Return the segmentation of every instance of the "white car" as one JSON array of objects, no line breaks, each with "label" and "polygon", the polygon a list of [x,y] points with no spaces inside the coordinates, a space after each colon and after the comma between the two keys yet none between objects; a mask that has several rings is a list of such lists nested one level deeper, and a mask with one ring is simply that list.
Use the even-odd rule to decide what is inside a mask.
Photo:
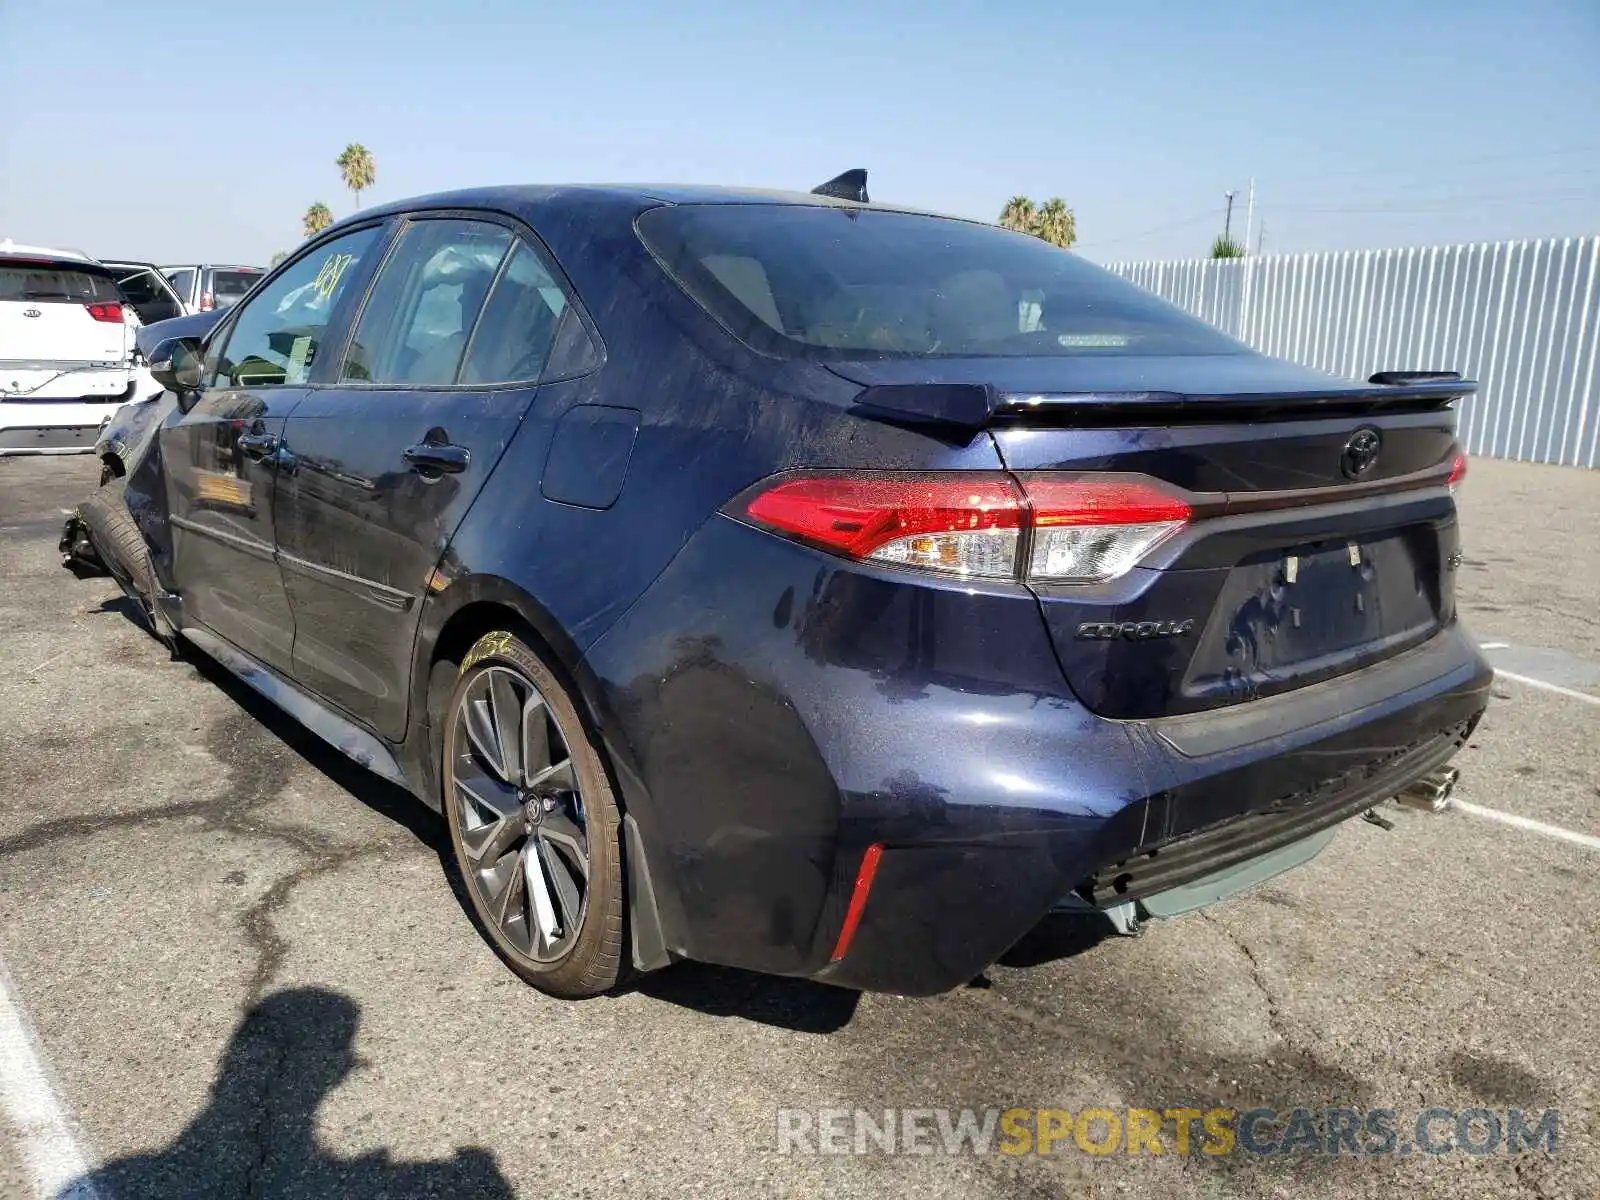
[{"label": "white car", "polygon": [[101,424],[123,403],[161,390],[136,359],[137,316],[118,288],[117,272],[79,252],[17,245],[9,240],[0,242],[0,455],[92,452]]}]

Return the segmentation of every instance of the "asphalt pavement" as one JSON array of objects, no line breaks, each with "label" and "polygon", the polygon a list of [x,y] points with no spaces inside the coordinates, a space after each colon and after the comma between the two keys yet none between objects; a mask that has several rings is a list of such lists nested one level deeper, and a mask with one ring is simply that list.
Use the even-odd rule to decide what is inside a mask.
[{"label": "asphalt pavement", "polygon": [[[173,659],[133,622],[113,583],[63,571],[55,547],[63,514],[93,486],[97,465],[77,459],[0,459],[0,1197],[34,1197],[42,1179],[76,1197],[685,1196],[1573,1197],[1599,1196],[1600,843],[1600,699],[1600,473],[1475,460],[1463,496],[1462,610],[1505,669],[1489,714],[1459,761],[1465,803],[1536,823],[1520,827],[1462,809],[1429,815],[1386,805],[1391,831],[1355,820],[1309,865],[1219,908],[1098,941],[1067,921],[1042,930],[974,985],[931,1000],[885,998],[685,963],[606,998],[570,1005],[522,986],[478,938],[446,871],[443,823],[397,789],[353,766],[214,667]],[[1395,1153],[1191,1152],[1088,1153],[1069,1134],[1048,1153],[898,1152],[821,1135],[858,1109],[934,1127],[960,1110],[1170,1110],[1338,1108],[1398,1113]],[[1413,1115],[1433,1109],[1557,1112],[1558,1145],[1516,1155],[1413,1146]]]}]

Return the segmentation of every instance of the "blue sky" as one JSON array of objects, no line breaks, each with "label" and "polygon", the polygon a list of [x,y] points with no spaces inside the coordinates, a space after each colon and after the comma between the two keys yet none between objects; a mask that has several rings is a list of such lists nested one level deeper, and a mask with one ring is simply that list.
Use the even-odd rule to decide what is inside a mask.
[{"label": "blue sky", "polygon": [[362,141],[376,156],[379,180],[367,203],[484,182],[642,180],[808,187],[852,165],[870,168],[873,198],[990,219],[1011,194],[1062,195],[1076,211],[1082,252],[1099,260],[1200,255],[1221,226],[1224,192],[1239,189],[1234,231],[1242,233],[1247,180],[1255,176],[1268,253],[1600,232],[1600,4],[1597,0],[1200,2],[816,3],[481,0],[303,0],[45,4],[0,0],[0,41],[10,48],[0,91],[0,236],[160,261],[260,261],[295,244],[306,205],[323,199],[341,216],[353,209],[332,162],[347,141]]}]

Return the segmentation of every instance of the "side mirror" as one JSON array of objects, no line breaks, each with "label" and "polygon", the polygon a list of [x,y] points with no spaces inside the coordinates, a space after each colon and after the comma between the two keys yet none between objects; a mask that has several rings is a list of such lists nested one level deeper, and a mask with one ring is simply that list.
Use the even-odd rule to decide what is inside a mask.
[{"label": "side mirror", "polygon": [[164,340],[152,351],[149,369],[153,379],[165,389],[174,392],[182,409],[186,412],[192,407],[202,379],[202,360],[199,341],[193,338],[179,337]]}]

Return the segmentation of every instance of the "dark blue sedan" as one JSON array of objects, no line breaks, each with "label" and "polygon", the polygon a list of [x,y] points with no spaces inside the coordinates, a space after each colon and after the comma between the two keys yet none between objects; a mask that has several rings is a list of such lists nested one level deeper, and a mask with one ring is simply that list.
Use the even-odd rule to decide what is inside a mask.
[{"label": "dark blue sedan", "polygon": [[477,922],[503,960],[536,987],[569,998],[603,992],[628,973],[687,958],[900,993],[929,994],[969,981],[1050,914],[1065,908],[1123,929],[1212,902],[1312,856],[1340,822],[1396,794],[1432,785],[1483,712],[1491,673],[1456,619],[1455,400],[1472,389],[1452,374],[1391,374],[1351,383],[1262,356],[1068,252],[999,228],[814,194],[604,186],[496,188],[410,200],[360,214],[305,244],[199,341],[166,341],[152,368],[180,400],[125,486],[152,560],[151,601],[163,630],[207,652],[342,750],[444,812]]}]

